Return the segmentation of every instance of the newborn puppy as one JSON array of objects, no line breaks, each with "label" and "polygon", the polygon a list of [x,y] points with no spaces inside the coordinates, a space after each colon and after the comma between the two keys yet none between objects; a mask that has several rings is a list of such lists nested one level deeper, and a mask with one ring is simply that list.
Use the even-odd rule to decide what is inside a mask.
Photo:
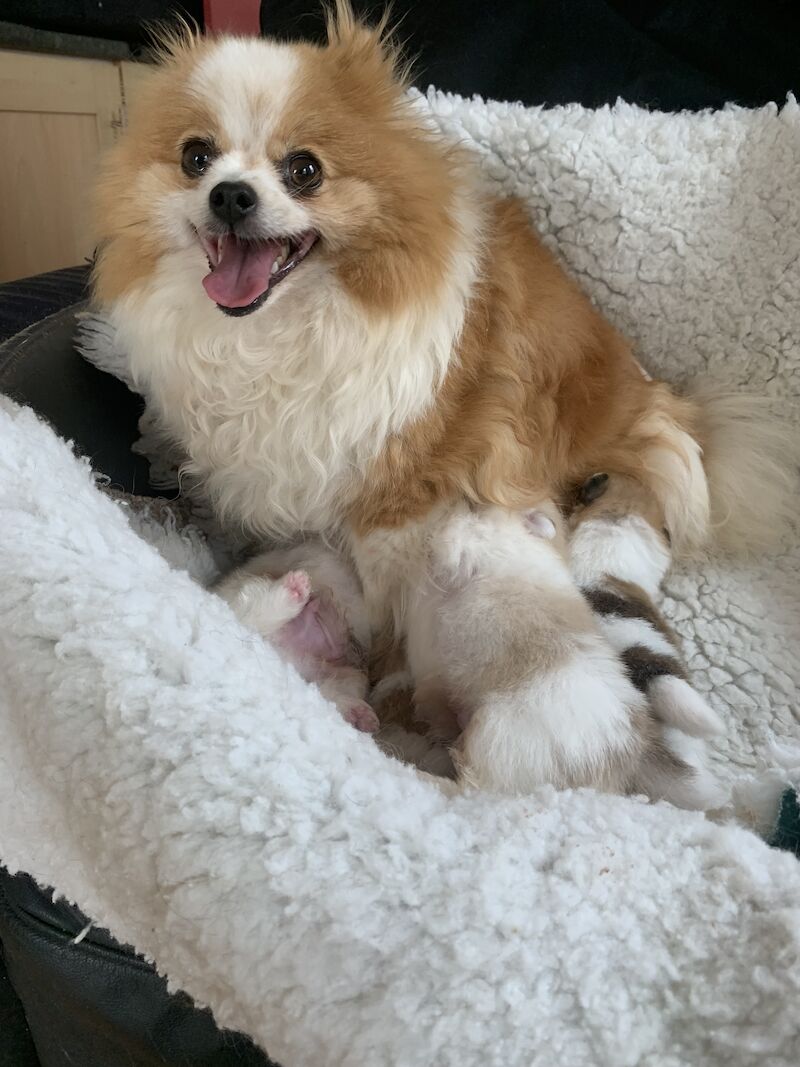
[{"label": "newborn puppy", "polygon": [[[607,792],[640,793],[687,808],[707,809],[720,801],[720,792],[691,748],[691,740],[655,717],[644,692],[602,631],[603,615],[597,616],[575,586],[567,562],[564,524],[558,509],[550,502],[521,516],[493,508],[480,511],[458,508],[430,535],[427,579],[409,606],[414,618],[408,648],[409,666],[416,681],[417,714],[428,722],[434,735],[453,743],[451,751],[461,781],[497,791],[523,793],[547,782],[559,787],[590,786]],[[533,561],[549,575],[544,590],[529,575],[538,573]]]},{"label": "newborn puppy", "polygon": [[653,603],[671,561],[670,540],[658,507],[633,479],[620,475],[596,474],[579,489],[570,518],[570,564],[574,574],[596,616],[603,633],[619,655],[633,684],[646,696],[651,713],[663,726],[663,741],[671,755],[666,762],[656,751],[650,763],[650,774],[666,784],[664,796],[683,807],[709,808],[720,802],[720,791],[705,768],[705,749],[700,739],[722,734],[724,727],[719,717],[690,683],[681,660],[677,636]]},{"label": "newborn puppy", "polygon": [[[627,792],[638,786],[637,772],[651,744],[654,726],[644,697],[633,685],[613,650],[602,635],[589,606],[576,587],[561,548],[561,519],[552,504],[525,517],[497,508],[473,510],[461,504],[441,518],[428,537],[426,573],[410,598],[407,655],[416,686],[417,715],[429,722],[434,735],[455,743],[451,751],[461,780],[484,789],[523,794],[546,782],[561,787],[591,786],[609,792]],[[548,576],[544,588],[538,575]]]},{"label": "newborn puppy", "polygon": [[242,623],[270,642],[298,671],[307,681],[316,683],[325,697],[334,703],[345,720],[363,732],[374,732],[378,727],[377,716],[365,700],[368,684],[366,661],[369,642],[369,628],[360,587],[354,572],[342,556],[317,541],[309,541],[292,547],[263,551],[225,577],[214,587],[214,591],[229,603]]},{"label": "newborn puppy", "polygon": [[570,560],[573,573],[599,618],[604,633],[623,658],[635,685],[647,694],[652,710],[663,722],[694,736],[707,737],[724,731],[720,718],[687,681],[686,669],[680,659],[677,636],[653,603],[671,561],[669,535],[649,494],[642,493],[632,478],[603,475],[594,475],[579,491],[578,503],[570,517]]}]

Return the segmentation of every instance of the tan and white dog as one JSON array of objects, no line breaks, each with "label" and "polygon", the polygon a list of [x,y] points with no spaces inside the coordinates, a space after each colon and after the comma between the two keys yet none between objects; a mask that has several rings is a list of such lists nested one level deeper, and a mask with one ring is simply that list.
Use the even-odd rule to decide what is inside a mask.
[{"label": "tan and white dog", "polygon": [[[409,99],[394,49],[382,30],[364,27],[340,2],[325,46],[180,35],[164,42],[160,66],[142,95],[100,181],[95,299],[109,315],[129,356],[132,377],[222,515],[264,536],[324,532],[348,545],[359,572],[373,628],[392,616],[402,634],[408,594],[423,557],[433,517],[461,502],[521,511],[560,495],[598,469],[632,477],[644,498],[656,500],[677,549],[704,544],[717,514],[732,515],[751,534],[786,488],[780,471],[751,434],[755,452],[737,475],[737,452],[714,447],[747,412],[705,408],[642,376],[628,346],[534,235],[522,203],[485,194],[472,161],[431,128]],[[543,612],[561,584],[545,566],[536,577]],[[747,507],[714,498],[716,483],[740,494]]]}]

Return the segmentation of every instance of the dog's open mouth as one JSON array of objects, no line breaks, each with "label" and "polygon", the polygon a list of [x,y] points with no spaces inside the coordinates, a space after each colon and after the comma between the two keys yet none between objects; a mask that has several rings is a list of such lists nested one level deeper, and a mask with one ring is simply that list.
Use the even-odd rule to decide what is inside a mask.
[{"label": "dog's open mouth", "polygon": [[309,253],[317,240],[317,234],[311,231],[300,236],[265,240],[243,240],[231,234],[219,236],[197,234],[207,257],[211,271],[203,280],[203,285],[209,297],[227,314],[238,316],[246,315],[260,307],[274,287],[290,274]]}]

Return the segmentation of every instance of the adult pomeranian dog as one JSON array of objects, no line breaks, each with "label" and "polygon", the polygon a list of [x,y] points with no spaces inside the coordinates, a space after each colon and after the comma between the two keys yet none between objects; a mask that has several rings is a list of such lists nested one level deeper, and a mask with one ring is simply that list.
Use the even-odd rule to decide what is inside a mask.
[{"label": "adult pomeranian dog", "polygon": [[[521,202],[488,196],[469,157],[434,130],[407,92],[403,69],[384,27],[365,27],[342,1],[330,17],[325,46],[178,34],[162,42],[161,64],[142,94],[100,180],[95,293],[130,356],[130,374],[222,515],[264,535],[289,539],[300,532],[339,535],[357,564],[373,629],[391,619],[402,635],[409,589],[420,579],[432,528],[454,504],[524,510],[565,493],[598,469],[631,478],[644,499],[655,499],[676,551],[705,544],[713,527],[738,540],[756,540],[786,505],[789,481],[775,454],[783,451],[782,431],[753,424],[748,405],[737,399],[695,401],[643,376],[628,346],[537,239]],[[550,579],[544,567],[536,584],[545,606]]]}]

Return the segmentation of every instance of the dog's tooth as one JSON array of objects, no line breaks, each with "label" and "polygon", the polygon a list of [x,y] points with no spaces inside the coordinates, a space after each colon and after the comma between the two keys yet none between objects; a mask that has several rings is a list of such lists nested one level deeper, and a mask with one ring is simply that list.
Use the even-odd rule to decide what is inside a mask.
[{"label": "dog's tooth", "polygon": [[271,270],[271,274],[276,274],[279,268],[279,263],[277,259],[273,264]]}]

